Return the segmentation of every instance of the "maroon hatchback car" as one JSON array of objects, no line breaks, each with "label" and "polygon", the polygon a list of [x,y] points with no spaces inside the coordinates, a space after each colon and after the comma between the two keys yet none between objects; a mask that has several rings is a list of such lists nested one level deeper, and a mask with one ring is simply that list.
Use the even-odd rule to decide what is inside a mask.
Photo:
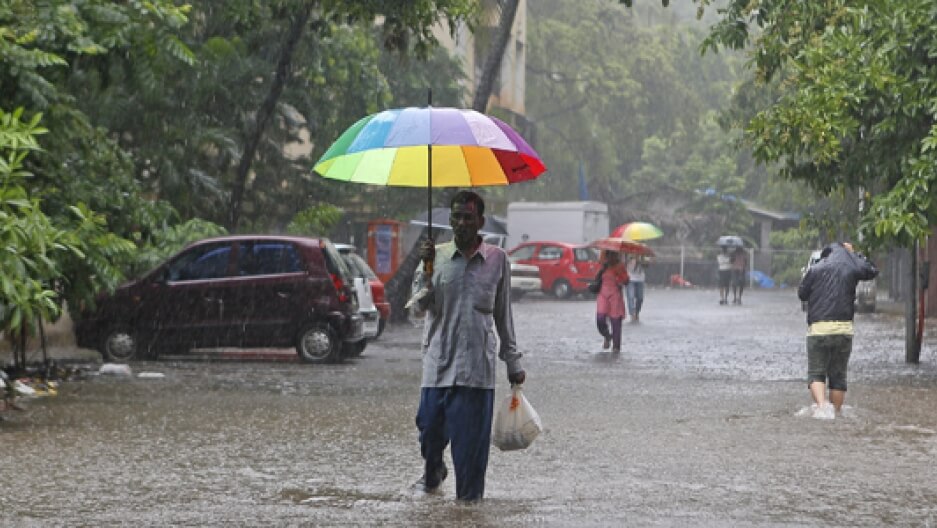
[{"label": "maroon hatchback car", "polygon": [[270,347],[295,346],[301,360],[312,362],[338,361],[364,337],[350,272],[335,247],[327,239],[264,235],[245,235],[212,238],[193,243],[141,278],[123,285],[111,295],[99,295],[94,311],[83,313],[74,326],[78,346],[99,350],[107,361],[156,358],[162,352],[178,353],[201,347]]}]

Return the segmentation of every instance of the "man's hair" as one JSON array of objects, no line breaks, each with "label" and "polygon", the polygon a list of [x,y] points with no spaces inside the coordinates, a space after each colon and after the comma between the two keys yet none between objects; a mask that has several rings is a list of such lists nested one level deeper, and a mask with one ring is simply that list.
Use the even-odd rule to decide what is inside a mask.
[{"label": "man's hair", "polygon": [[476,211],[479,216],[483,216],[485,208],[484,200],[479,195],[471,191],[463,190],[456,193],[452,198],[450,202],[450,210],[454,204],[463,204],[474,203],[475,205]]}]

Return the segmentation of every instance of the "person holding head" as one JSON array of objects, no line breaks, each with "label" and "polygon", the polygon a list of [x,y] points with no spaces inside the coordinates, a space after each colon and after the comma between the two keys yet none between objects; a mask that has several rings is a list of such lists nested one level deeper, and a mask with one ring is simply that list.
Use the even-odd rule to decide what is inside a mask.
[{"label": "person holding head", "polygon": [[516,347],[510,298],[510,260],[501,248],[483,242],[478,233],[485,223],[485,203],[479,195],[470,191],[459,191],[450,201],[450,221],[454,240],[436,247],[430,239],[423,241],[420,252],[422,259],[433,263],[432,272],[421,279],[429,293],[416,302],[426,311],[422,343],[422,375],[420,401],[416,419],[425,471],[419,485],[427,492],[435,491],[449,473],[443,459],[444,449],[450,444],[455,473],[457,498],[463,500],[483,499],[493,416],[496,365],[496,356],[505,362],[508,380],[512,385],[524,383],[526,376],[520,362],[521,356]]},{"label": "person holding head", "polygon": [[[822,249],[820,260],[807,271],[798,289],[798,295],[801,301],[807,301],[807,374],[808,388],[813,400],[813,417],[831,419],[841,411],[847,388],[847,367],[852,348],[855,293],[858,281],[874,279],[879,272],[870,261],[860,254],[855,252],[850,243],[833,243]],[[828,387],[829,393],[828,400],[826,392]]]},{"label": "person holding head", "polygon": [[613,251],[603,251],[600,259],[602,263],[601,273],[601,286],[596,298],[596,322],[599,333],[604,337],[603,349],[608,349],[611,345],[613,354],[620,354],[622,321],[626,314],[622,289],[629,281],[629,274],[620,259],[620,253]]}]

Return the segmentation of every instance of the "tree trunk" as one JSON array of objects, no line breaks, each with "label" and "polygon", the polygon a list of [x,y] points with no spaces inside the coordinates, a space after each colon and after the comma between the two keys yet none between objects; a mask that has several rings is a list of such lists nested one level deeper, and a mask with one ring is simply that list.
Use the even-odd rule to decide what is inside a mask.
[{"label": "tree trunk", "polygon": [[476,88],[472,106],[474,110],[484,113],[491,95],[494,83],[500,70],[506,48],[510,38],[511,31],[519,5],[519,0],[504,0],[495,37],[484,64],[481,78]]},{"label": "tree trunk", "polygon": [[408,317],[405,305],[409,298],[414,275],[417,267],[420,263],[419,250],[421,243],[427,236],[426,228],[409,251],[393,276],[385,285],[386,296],[391,305],[391,322],[398,323],[407,321]]},{"label": "tree trunk", "polygon": [[312,11],[312,2],[308,2],[292,22],[279,56],[273,81],[266,97],[258,110],[253,128],[247,136],[245,141],[244,150],[238,166],[233,187],[229,213],[228,230],[236,233],[240,220],[242,203],[248,174],[252,166],[252,162],[265,129],[273,114],[280,96],[286,83],[294,51],[304,32]]},{"label": "tree trunk", "polygon": [[918,323],[918,248],[919,244],[915,241],[910,248],[910,269],[909,276],[910,282],[908,290],[906,317],[906,363],[914,364],[918,364],[920,360],[920,354],[921,344],[918,339],[917,327]]}]

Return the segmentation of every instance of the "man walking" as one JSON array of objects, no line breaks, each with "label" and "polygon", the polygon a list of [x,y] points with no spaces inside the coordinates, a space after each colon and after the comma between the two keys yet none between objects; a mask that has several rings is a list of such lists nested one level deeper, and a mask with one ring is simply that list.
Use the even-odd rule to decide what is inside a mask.
[{"label": "man walking", "polygon": [[626,269],[630,280],[626,286],[626,294],[627,308],[628,312],[631,316],[631,323],[639,323],[639,316],[643,305],[645,285],[645,272],[647,265],[647,258],[643,255],[630,254],[627,259]]},{"label": "man walking", "polygon": [[[850,243],[833,243],[823,249],[819,261],[808,270],[799,287],[798,294],[801,301],[807,302],[807,331],[808,387],[814,401],[813,418],[832,419],[840,412],[845,398],[848,360],[852,350],[854,308],[856,285],[861,280],[872,280],[879,272],[864,256],[854,252]],[[829,400],[825,393],[829,387]]]},{"label": "man walking", "polygon": [[738,246],[733,254],[731,263],[732,271],[732,282],[733,304],[742,304],[742,295],[748,274],[748,254],[744,248]]},{"label": "man walking", "polygon": [[449,443],[455,471],[457,499],[476,500],[483,498],[492,423],[496,365],[496,354],[506,365],[510,384],[523,384],[525,377],[516,348],[510,297],[510,262],[503,249],[483,242],[478,232],[484,225],[484,200],[474,192],[460,191],[452,199],[450,205],[450,224],[453,230],[453,241],[434,247],[431,240],[424,241],[420,257],[434,262],[432,275],[422,280],[429,293],[417,301],[426,314],[422,344],[423,366],[420,402],[416,420],[424,463],[424,474],[420,484],[425,491],[434,492],[448,475],[442,454]]}]

